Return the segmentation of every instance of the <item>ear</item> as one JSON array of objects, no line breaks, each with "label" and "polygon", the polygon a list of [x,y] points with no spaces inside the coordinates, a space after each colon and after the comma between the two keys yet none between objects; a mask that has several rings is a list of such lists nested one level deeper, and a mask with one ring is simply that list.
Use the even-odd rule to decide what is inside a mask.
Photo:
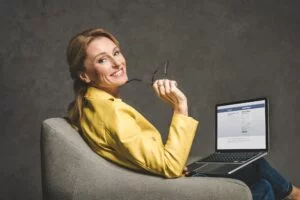
[{"label": "ear", "polygon": [[91,80],[88,74],[85,73],[87,72],[78,72],[78,75],[80,79],[86,83],[90,83],[91,81]]}]

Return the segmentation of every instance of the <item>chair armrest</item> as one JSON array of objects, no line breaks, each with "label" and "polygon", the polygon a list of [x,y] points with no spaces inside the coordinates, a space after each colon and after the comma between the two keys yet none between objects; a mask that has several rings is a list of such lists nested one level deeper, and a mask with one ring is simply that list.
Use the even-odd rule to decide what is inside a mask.
[{"label": "chair armrest", "polygon": [[[247,185],[238,180],[226,178],[200,177],[182,177],[174,179],[166,179],[146,174],[134,173],[129,170],[120,169],[115,168],[113,173],[107,173],[109,171],[105,170],[97,165],[85,161],[86,168],[79,175],[76,188],[80,189],[76,193],[76,199],[135,199],[139,200],[141,199],[146,200],[155,199],[190,200],[208,199],[221,200],[231,200],[235,199],[244,200],[252,200],[251,193]],[[103,169],[106,173],[103,173]],[[91,194],[88,197],[87,194]]]}]

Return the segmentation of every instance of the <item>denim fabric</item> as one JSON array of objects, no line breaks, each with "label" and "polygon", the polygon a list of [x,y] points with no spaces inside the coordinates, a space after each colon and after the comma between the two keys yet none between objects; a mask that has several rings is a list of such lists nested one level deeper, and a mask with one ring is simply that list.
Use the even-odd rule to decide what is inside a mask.
[{"label": "denim fabric", "polygon": [[[292,184],[285,179],[277,170],[270,166],[270,165],[263,157],[253,163],[231,175],[228,177],[231,178],[238,179],[246,183],[249,187],[251,191],[254,200],[280,200],[284,198],[290,194],[292,190]],[[204,176],[197,174],[193,176]]]},{"label": "denim fabric", "polygon": [[252,194],[253,200],[271,200],[275,199],[274,192],[271,184],[265,179],[261,179],[258,181],[250,187],[251,192]]},{"label": "denim fabric", "polygon": [[262,158],[250,165],[246,168],[239,171],[230,178],[236,178],[243,181],[250,187],[254,200],[271,200],[276,199],[280,200],[289,195],[292,190],[292,184],[285,179],[277,170],[270,166],[270,164],[263,158]]}]

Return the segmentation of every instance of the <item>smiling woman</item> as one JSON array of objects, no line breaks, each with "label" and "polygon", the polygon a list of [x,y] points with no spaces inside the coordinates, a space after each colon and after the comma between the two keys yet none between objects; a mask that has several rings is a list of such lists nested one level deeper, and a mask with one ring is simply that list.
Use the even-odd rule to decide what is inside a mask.
[{"label": "smiling woman", "polygon": [[[99,155],[124,167],[141,172],[147,172],[168,178],[174,178],[182,176],[187,173],[185,166],[198,125],[198,121],[188,116],[188,108],[187,99],[183,92],[177,87],[176,81],[165,79],[156,80],[152,84],[154,91],[159,98],[173,107],[173,114],[166,143],[164,144],[158,130],[140,113],[120,99],[118,88],[128,82],[126,70],[126,61],[121,52],[118,41],[109,33],[102,29],[90,29],[72,37],[67,50],[67,57],[71,76],[74,80],[75,99],[70,105],[68,111],[68,119],[72,126],[81,132],[91,148]],[[250,167],[231,177],[244,181],[250,187],[254,200],[269,199],[280,199],[285,198],[300,200],[300,190],[289,182],[264,159],[259,159]],[[164,70],[167,74],[167,62]]]},{"label": "smiling woman", "polygon": [[74,80],[75,101],[70,104],[68,111],[68,118],[73,127],[81,131],[84,136],[93,150],[100,155],[116,163],[128,168],[138,171],[149,172],[166,177],[177,177],[181,176],[195,135],[198,122],[194,119],[188,116],[188,108],[187,99],[181,90],[178,89],[176,81],[165,79],[161,80],[157,80],[152,83],[153,88],[158,97],[173,107],[174,112],[167,143],[163,145],[161,135],[155,127],[137,111],[132,107],[122,101],[119,97],[119,88],[128,81],[126,70],[126,61],[120,49],[118,41],[109,33],[102,29],[90,29],[76,35],[71,39],[67,51],[67,58],[71,75]]}]

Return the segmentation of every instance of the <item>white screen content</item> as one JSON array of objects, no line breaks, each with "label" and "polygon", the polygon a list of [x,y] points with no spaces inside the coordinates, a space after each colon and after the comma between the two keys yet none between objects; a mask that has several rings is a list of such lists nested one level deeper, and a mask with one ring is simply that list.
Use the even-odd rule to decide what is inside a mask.
[{"label": "white screen content", "polygon": [[255,102],[242,103],[231,105],[218,106],[217,109],[217,143],[217,150],[236,149],[266,149],[266,114],[265,110],[266,108],[266,104],[265,100],[253,101]]}]

